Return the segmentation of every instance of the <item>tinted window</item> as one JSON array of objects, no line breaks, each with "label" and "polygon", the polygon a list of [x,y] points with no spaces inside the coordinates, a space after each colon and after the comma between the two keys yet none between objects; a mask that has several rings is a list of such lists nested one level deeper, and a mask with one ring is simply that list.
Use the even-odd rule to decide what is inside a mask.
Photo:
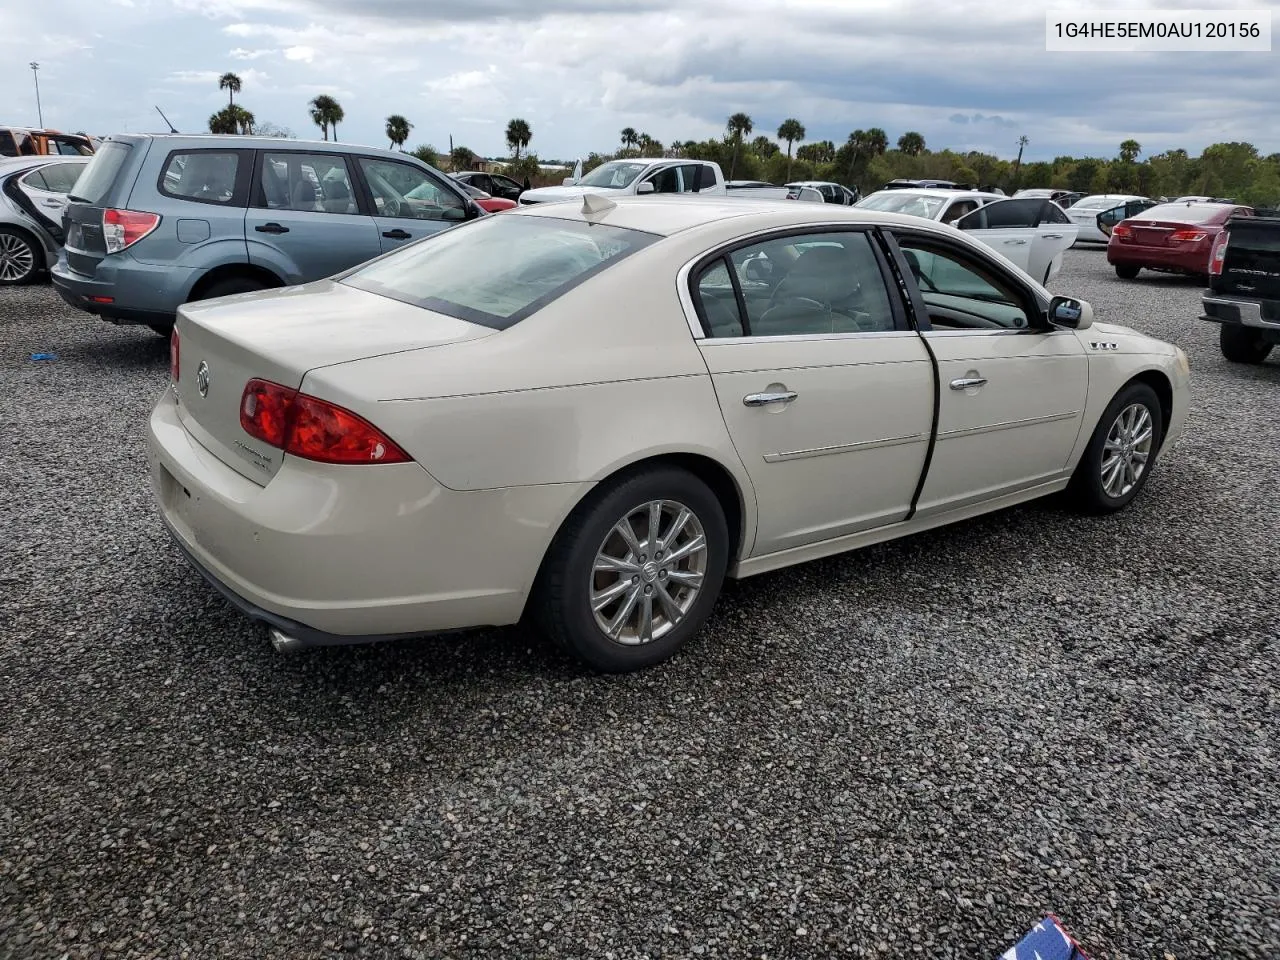
[{"label": "tinted window", "polygon": [[57,163],[43,166],[24,177],[23,182],[35,189],[62,194],[67,194],[72,190],[85,167],[83,164]]},{"label": "tinted window", "polygon": [[841,233],[832,232],[779,238],[739,248],[727,257],[743,295],[746,315],[742,317],[723,258],[706,267],[695,281],[706,331],[713,337],[810,335],[893,330],[895,323],[883,277],[868,237],[861,232]]},{"label": "tinted window", "polygon": [[160,179],[160,191],[170,196],[207,203],[228,204],[234,199],[235,187],[240,159],[238,153],[211,151],[191,151],[171,153]]},{"label": "tinted window", "polygon": [[1033,198],[1031,199],[1011,199],[992,202],[957,222],[956,226],[962,229],[989,229],[1027,227],[1036,226],[1040,221],[1041,212],[1046,203],[1043,199]]},{"label": "tinted window", "polygon": [[13,135],[9,130],[0,130],[0,156],[13,157],[18,155],[17,145]]},{"label": "tinted window", "polygon": [[482,325],[502,329],[524,319],[579,284],[660,238],[654,235],[600,224],[532,216],[493,216],[443,232],[360,267],[341,280],[348,285]]},{"label": "tinted window", "polygon": [[700,164],[686,164],[679,167],[683,183],[683,190],[686,192],[698,192],[702,187],[701,179],[704,167]]},{"label": "tinted window", "polygon": [[654,185],[655,193],[676,193],[681,192],[680,168],[676,166],[670,166],[659,170],[646,179]]},{"label": "tinted window", "polygon": [[1068,224],[1072,222],[1063,209],[1055,203],[1049,202],[1044,205],[1040,219],[1040,224],[1049,223],[1063,223]]},{"label": "tinted window", "polygon": [[[467,208],[462,198],[419,168],[408,164],[391,161],[361,158],[359,162],[373,197],[377,215],[398,218],[459,221],[465,218]],[[488,177],[472,177],[472,185],[488,193]]]},{"label": "tinted window", "polygon": [[941,328],[1026,328],[1028,321],[1023,296],[1017,287],[988,265],[945,247],[915,238],[898,236],[898,241],[929,312],[931,325]]},{"label": "tinted window", "polygon": [[943,214],[941,218],[941,222],[951,224],[961,217],[975,210],[979,205],[976,201],[970,200],[960,200],[952,203]]},{"label": "tinted window", "polygon": [[358,210],[349,170],[343,157],[339,155],[280,153],[263,154],[259,176],[261,196],[266,208],[304,212],[347,214],[356,214]]},{"label": "tinted window", "polygon": [[101,202],[107,195],[126,160],[131,149],[128,145],[118,142],[107,142],[94,156],[77,182],[71,200],[94,204]]}]

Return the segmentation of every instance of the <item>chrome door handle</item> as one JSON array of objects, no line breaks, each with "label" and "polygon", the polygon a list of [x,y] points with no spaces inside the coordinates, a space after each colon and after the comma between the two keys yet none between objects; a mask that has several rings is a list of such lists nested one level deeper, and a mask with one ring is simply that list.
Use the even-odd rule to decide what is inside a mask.
[{"label": "chrome door handle", "polygon": [[784,392],[749,394],[742,399],[745,406],[755,407],[778,403],[788,403],[796,399],[798,395],[794,390]]},{"label": "chrome door handle", "polygon": [[1002,242],[1007,245],[1023,245],[1028,242],[1024,239],[1009,239]]},{"label": "chrome door handle", "polygon": [[1050,239],[1059,239],[1063,238],[1064,234],[1045,234],[1043,238]]},{"label": "chrome door handle", "polygon": [[950,388],[957,391],[966,389],[972,387],[980,387],[988,382],[986,378],[974,377],[969,377],[952,380],[950,384]]}]

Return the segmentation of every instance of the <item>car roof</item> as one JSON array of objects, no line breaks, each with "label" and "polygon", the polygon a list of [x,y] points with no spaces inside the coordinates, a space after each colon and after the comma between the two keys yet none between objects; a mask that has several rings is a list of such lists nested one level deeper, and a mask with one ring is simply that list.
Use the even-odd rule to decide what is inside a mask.
[{"label": "car roof", "polygon": [[412,154],[369,145],[348,142],[304,140],[290,138],[225,134],[205,134],[130,133],[110,135],[104,142],[138,143],[147,140],[154,140],[170,149],[179,149],[186,145],[194,149],[216,146],[236,147],[242,149],[259,149],[274,147],[284,150],[305,150],[315,152],[376,155],[413,162],[422,162]]},{"label": "car roof", "polygon": [[890,193],[894,195],[928,197],[933,198],[956,199],[989,198],[1001,200],[1014,199],[1008,196],[977,190],[961,190],[942,188],[919,187],[876,191],[874,195],[880,193]]},{"label": "car roof", "polygon": [[0,173],[9,172],[20,169],[28,169],[60,162],[82,163],[86,164],[94,158],[90,156],[49,154],[51,155],[26,155],[18,157],[0,157]]},{"label": "car roof", "polygon": [[537,216],[578,221],[590,221],[666,236],[701,227],[732,222],[736,232],[743,233],[759,229],[839,223],[908,226],[914,229],[952,229],[920,217],[869,210],[864,208],[783,200],[769,200],[688,195],[665,197],[639,196],[595,197],[614,205],[602,213],[586,215],[579,199],[525,206],[507,212],[503,216]]},{"label": "car roof", "polygon": [[825,181],[807,180],[805,181],[793,181],[784,185],[788,187],[793,186],[825,186],[829,185],[834,186],[841,186],[833,181]]}]

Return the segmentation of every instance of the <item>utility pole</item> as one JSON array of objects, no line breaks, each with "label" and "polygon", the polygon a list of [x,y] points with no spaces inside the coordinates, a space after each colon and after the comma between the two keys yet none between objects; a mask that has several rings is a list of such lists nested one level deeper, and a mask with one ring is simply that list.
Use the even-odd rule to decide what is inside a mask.
[{"label": "utility pole", "polygon": [[38,118],[39,126],[42,130],[44,126],[43,121],[38,80],[38,75],[39,63],[35,61],[31,61],[29,66],[32,69],[35,86],[35,90],[37,102]]}]

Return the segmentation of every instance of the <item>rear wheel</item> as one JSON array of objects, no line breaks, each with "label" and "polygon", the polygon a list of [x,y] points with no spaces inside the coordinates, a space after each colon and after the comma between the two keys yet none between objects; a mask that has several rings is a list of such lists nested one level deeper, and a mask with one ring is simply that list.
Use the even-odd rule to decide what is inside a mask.
[{"label": "rear wheel", "polygon": [[1115,271],[1118,278],[1128,280],[1134,279],[1139,275],[1140,267],[1132,265],[1118,264],[1115,267]]},{"label": "rear wheel", "polygon": [[247,276],[232,276],[214,282],[192,297],[192,301],[200,301],[242,293],[258,291],[268,288],[268,284],[255,277]]},{"label": "rear wheel", "polygon": [[541,573],[532,611],[541,630],[593,667],[604,672],[627,672],[655,665],[671,657],[704,624],[719,594],[728,562],[729,538],[724,510],[713,492],[695,476],[671,466],[647,468],[597,491],[573,513],[554,541]]},{"label": "rear wheel", "polygon": [[26,234],[17,230],[0,227],[0,285],[18,285],[27,284],[33,281],[43,264],[43,259],[33,240]]},{"label": "rear wheel", "polygon": [[1164,433],[1163,413],[1156,392],[1146,383],[1134,382],[1122,389],[1111,402],[1097,424],[1092,437],[1072,477],[1069,490],[1078,504],[1088,512],[1099,513],[1115,512],[1127,506],[1146,484]]},{"label": "rear wheel", "polygon": [[1272,345],[1266,341],[1262,332],[1248,327],[1232,324],[1223,324],[1220,329],[1220,348],[1224,357],[1231,362],[1256,365],[1265,361],[1272,349]]}]

